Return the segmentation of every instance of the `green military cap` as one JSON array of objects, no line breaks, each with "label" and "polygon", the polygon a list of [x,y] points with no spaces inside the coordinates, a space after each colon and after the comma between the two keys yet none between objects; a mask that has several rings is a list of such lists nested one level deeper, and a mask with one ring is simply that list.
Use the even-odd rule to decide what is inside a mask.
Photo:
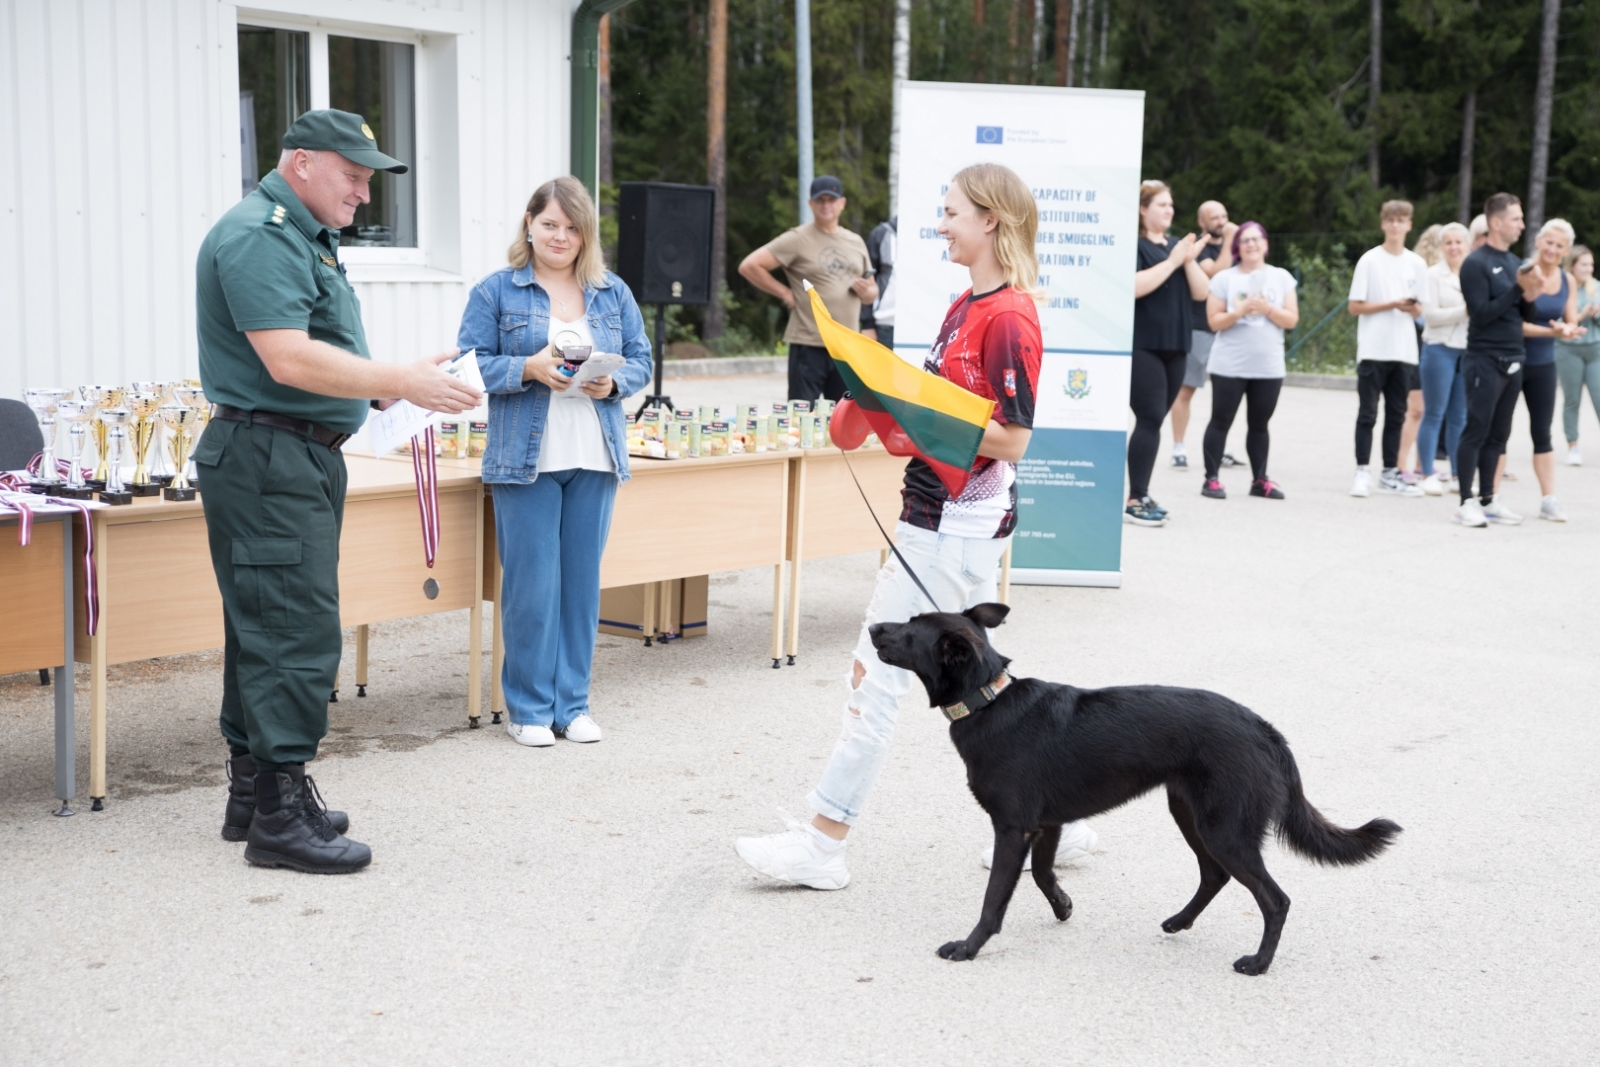
[{"label": "green military cap", "polygon": [[283,149],[331,150],[360,165],[397,174],[406,174],[409,166],[378,150],[375,135],[360,115],[332,109],[306,111],[296,119],[281,139]]}]

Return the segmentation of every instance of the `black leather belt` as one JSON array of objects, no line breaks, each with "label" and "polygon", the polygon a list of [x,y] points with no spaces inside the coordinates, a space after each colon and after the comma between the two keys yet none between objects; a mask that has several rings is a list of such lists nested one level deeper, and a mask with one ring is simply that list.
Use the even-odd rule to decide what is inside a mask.
[{"label": "black leather belt", "polygon": [[255,425],[262,425],[290,432],[327,446],[332,452],[339,452],[342,446],[352,435],[336,431],[310,421],[266,411],[249,411],[218,403],[212,405],[212,414],[215,418]]}]

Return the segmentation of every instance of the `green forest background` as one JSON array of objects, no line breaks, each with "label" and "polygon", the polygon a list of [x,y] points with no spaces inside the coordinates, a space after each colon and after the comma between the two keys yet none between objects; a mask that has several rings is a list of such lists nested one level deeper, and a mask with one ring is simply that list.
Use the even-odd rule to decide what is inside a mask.
[{"label": "green forest background", "polygon": [[[1477,91],[1472,203],[1501,188],[1526,196],[1540,43],[1540,0],[1383,0],[1381,94],[1376,110],[1368,108],[1371,0],[1099,0],[1074,57],[1073,84],[1146,91],[1143,174],[1172,184],[1183,228],[1202,199],[1223,199],[1235,221],[1257,218],[1273,232],[1273,260],[1301,270],[1303,319],[1309,326],[1341,303],[1350,260],[1378,239],[1377,206],[1388,197],[1410,198],[1418,207],[1417,228],[1457,218],[1463,106],[1469,90]],[[727,122],[727,333],[710,346],[721,352],[771,350],[783,327],[777,306],[737,277],[739,259],[797,221],[793,0],[728,0]],[[639,0],[610,16],[612,181],[649,180],[702,183],[706,180],[706,0]],[[894,0],[812,0],[815,172],[838,174],[848,191],[845,225],[863,234],[887,216]],[[913,0],[910,77],[917,80],[1058,84],[1056,19],[1072,9],[1070,0]],[[1593,91],[1600,68],[1600,7],[1567,1],[1560,16],[1546,217],[1565,217],[1585,239],[1600,239],[1600,104]],[[1347,323],[1333,322],[1307,359],[1319,369],[1341,369]],[[699,336],[699,311],[676,308],[672,336],[683,341]],[[1373,134],[1378,142],[1378,182],[1368,172]]]}]

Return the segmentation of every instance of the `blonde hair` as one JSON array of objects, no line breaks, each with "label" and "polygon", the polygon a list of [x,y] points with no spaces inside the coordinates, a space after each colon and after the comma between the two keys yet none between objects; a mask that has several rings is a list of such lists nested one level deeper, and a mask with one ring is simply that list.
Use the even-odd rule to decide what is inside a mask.
[{"label": "blonde hair", "polygon": [[1424,230],[1418,237],[1413,247],[1413,251],[1422,258],[1430,267],[1441,260],[1441,244],[1444,227],[1436,223]]},{"label": "blonde hair", "polygon": [[1565,237],[1571,245],[1576,239],[1575,229],[1565,219],[1553,218],[1544,223],[1537,234],[1536,240],[1544,238],[1548,233],[1555,233]]},{"label": "blonde hair", "polygon": [[1450,222],[1439,228],[1437,239],[1440,257],[1442,259],[1442,244],[1446,235],[1453,234],[1459,234],[1470,252],[1473,236],[1468,227],[1459,222]]},{"label": "blonde hair", "polygon": [[994,249],[1007,281],[1013,288],[1038,300],[1044,295],[1038,284],[1039,269],[1035,248],[1038,225],[1038,208],[1030,189],[1016,173],[1003,165],[984,163],[965,167],[953,177],[952,182],[975,206],[995,217]]},{"label": "blonde hair", "polygon": [[1487,234],[1488,230],[1487,216],[1484,214],[1479,214],[1472,219],[1469,229],[1469,236],[1473,239]]},{"label": "blonde hair", "polygon": [[606,268],[598,230],[598,213],[586,187],[575,177],[563,176],[544,183],[535,190],[527,205],[525,218],[519,225],[518,234],[508,250],[508,263],[519,269],[529,265],[534,255],[528,231],[528,218],[536,218],[554,201],[578,229],[581,243],[574,265],[575,279],[586,288],[598,287],[604,283]]},{"label": "blonde hair", "polygon": [[1564,269],[1571,272],[1578,260],[1583,256],[1587,255],[1593,258],[1594,254],[1589,247],[1576,243],[1570,250],[1564,259],[1562,264]]}]

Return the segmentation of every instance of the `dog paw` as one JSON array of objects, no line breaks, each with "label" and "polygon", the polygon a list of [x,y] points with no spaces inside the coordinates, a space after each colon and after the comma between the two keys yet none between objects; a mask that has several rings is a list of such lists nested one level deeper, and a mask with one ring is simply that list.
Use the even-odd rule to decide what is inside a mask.
[{"label": "dog paw", "polygon": [[977,951],[971,948],[966,941],[952,941],[941,946],[937,951],[939,956],[949,961],[965,961],[973,959]]},{"label": "dog paw", "polygon": [[1234,962],[1233,967],[1239,973],[1252,976],[1257,976],[1263,974],[1267,971],[1270,961],[1263,962],[1258,955],[1248,955],[1240,958]]},{"label": "dog paw", "polygon": [[1192,928],[1192,921],[1180,913],[1162,921],[1161,927],[1166,933],[1173,934]]},{"label": "dog paw", "polygon": [[1061,893],[1056,897],[1051,898],[1049,902],[1056,918],[1060,921],[1067,921],[1072,914],[1073,906],[1069,897],[1065,893]]}]

